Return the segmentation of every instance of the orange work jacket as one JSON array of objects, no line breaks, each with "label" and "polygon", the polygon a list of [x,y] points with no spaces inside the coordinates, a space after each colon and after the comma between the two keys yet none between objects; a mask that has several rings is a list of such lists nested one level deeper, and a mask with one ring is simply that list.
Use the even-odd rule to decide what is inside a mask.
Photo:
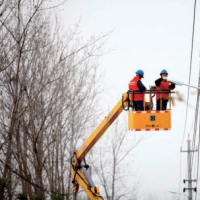
[{"label": "orange work jacket", "polygon": [[[135,77],[130,81],[129,85],[129,89],[135,91],[139,91],[139,88],[137,86],[138,81],[140,80],[139,77]],[[134,101],[143,101],[144,99],[144,94],[140,93],[142,94],[134,94]],[[133,100],[133,95],[131,95],[131,100]]]},{"label": "orange work jacket", "polygon": [[[169,88],[169,84],[171,84],[167,81],[163,81],[165,80],[162,81],[160,86],[156,86],[156,90],[171,90]],[[169,93],[160,93],[162,94],[157,93],[156,96],[156,100],[160,99],[161,98],[168,98],[169,97]]]}]

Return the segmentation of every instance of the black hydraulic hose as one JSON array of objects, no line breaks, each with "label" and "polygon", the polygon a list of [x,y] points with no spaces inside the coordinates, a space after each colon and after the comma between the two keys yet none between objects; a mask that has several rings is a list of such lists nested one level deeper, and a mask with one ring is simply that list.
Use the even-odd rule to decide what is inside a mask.
[{"label": "black hydraulic hose", "polygon": [[130,104],[129,97],[130,93],[128,91],[128,109],[129,111]]},{"label": "black hydraulic hose", "polygon": [[[91,191],[92,190],[88,188],[88,190],[94,195],[92,196],[98,197],[102,199],[103,199],[103,197],[99,195],[97,195]],[[78,172],[77,173],[78,175],[87,186],[88,184]]]},{"label": "black hydraulic hose", "polygon": [[[80,177],[85,184],[88,185],[88,184],[79,173],[78,170],[78,168],[75,173],[76,174]],[[98,195],[97,195],[91,191],[90,187],[88,187],[88,189],[93,195],[93,196],[101,198],[103,200],[104,200],[102,196]],[[73,157],[75,156],[72,156],[70,160],[71,160],[71,165],[74,170],[75,170],[75,168],[72,163]]]},{"label": "black hydraulic hose", "polygon": [[154,105],[153,102],[153,98],[155,95],[155,93],[154,93],[151,98],[152,105],[152,109]]},{"label": "black hydraulic hose", "polygon": [[122,106],[125,111],[123,99],[123,94],[122,97]]},{"label": "black hydraulic hose", "polygon": [[[128,106],[127,110],[124,106],[124,102],[123,95],[122,96],[122,106],[125,111],[128,111],[129,109],[129,99],[128,102]],[[129,93],[128,92],[128,94],[129,94]]]}]

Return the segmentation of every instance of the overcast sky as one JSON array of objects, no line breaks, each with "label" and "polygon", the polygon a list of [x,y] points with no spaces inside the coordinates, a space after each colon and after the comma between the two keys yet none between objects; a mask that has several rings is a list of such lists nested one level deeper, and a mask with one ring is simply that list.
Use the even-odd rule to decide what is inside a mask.
[{"label": "overcast sky", "polygon": [[[128,88],[128,83],[134,76],[137,69],[143,69],[146,77],[142,80],[147,88],[154,83],[155,79],[159,78],[160,71],[164,68],[169,72],[169,77],[175,79],[188,83],[193,19],[193,15],[194,1],[184,0],[142,0],[138,1],[134,0],[68,0],[62,12],[63,18],[63,24],[66,28],[72,25],[81,19],[81,24],[80,28],[82,36],[87,39],[93,34],[99,35],[114,30],[105,47],[117,50],[101,58],[101,67],[105,72],[105,83],[108,88],[112,87],[109,96],[105,93],[105,98],[109,98],[111,106],[117,103],[121,96]],[[180,171],[180,147],[182,143],[186,110],[186,104],[177,102],[172,111],[172,130],[168,132],[155,132],[152,137],[140,144],[136,150],[137,154],[134,158],[133,169],[140,169],[138,174],[143,176],[143,183],[140,194],[157,194],[158,199],[174,199],[173,194],[169,194],[167,190],[179,190],[180,173],[182,184],[182,179],[186,178],[186,165],[187,157],[185,153],[182,153],[181,160],[181,174]],[[197,85],[198,81],[199,67],[200,31],[200,3],[197,1],[193,61],[191,79],[191,85]],[[189,107],[185,139],[184,137],[183,149],[187,149],[186,142],[188,133],[191,129],[195,110]],[[179,86],[175,88],[187,97],[187,88],[183,86]],[[148,132],[129,132],[130,137],[136,134],[140,135],[149,134],[153,134]],[[196,95],[190,95],[190,104],[195,105]],[[181,191],[185,185],[181,184]]]}]

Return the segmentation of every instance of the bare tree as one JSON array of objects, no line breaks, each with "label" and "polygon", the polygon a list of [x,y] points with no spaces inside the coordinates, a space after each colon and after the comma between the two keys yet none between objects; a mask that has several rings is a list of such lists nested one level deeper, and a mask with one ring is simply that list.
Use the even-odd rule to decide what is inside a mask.
[{"label": "bare tree", "polygon": [[[107,39],[109,34],[103,35],[96,37],[93,36],[86,41],[83,40],[78,33],[78,23],[74,28],[63,34],[59,25],[58,19],[49,8],[45,9],[46,1],[42,0],[38,1],[14,1],[10,0],[10,5],[0,19],[1,27],[1,37],[0,41],[3,45],[0,54],[0,62],[1,72],[0,89],[1,93],[0,100],[1,113],[0,118],[0,127],[2,132],[0,149],[3,153],[2,158],[7,165],[16,168],[16,162],[19,173],[25,178],[20,178],[20,182],[13,182],[14,178],[8,168],[4,166],[1,175],[2,179],[7,181],[9,199],[11,200],[16,187],[15,183],[22,188],[22,192],[28,194],[30,200],[32,200],[35,194],[45,199],[45,188],[51,191],[49,195],[55,195],[55,193],[71,193],[69,181],[70,179],[69,160],[71,154],[87,132],[92,128],[92,120],[98,116],[98,97],[101,91],[100,78],[98,75],[98,58],[105,53],[101,50]],[[37,183],[37,187],[27,182],[27,180]],[[4,199],[5,195],[2,192],[0,199]]]}]

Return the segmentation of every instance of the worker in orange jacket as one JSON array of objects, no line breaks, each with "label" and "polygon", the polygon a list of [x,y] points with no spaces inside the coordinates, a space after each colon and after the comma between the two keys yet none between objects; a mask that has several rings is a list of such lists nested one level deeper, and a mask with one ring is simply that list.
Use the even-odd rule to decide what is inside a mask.
[{"label": "worker in orange jacket", "polygon": [[[175,88],[175,84],[171,83],[167,81],[168,72],[164,69],[160,72],[161,77],[162,78],[160,78],[155,81],[156,86],[156,90],[164,90],[169,91],[174,89]],[[156,109],[158,110],[165,110],[167,109],[167,105],[169,97],[169,93],[160,93],[162,94],[157,93],[156,96],[156,103],[157,101]],[[160,107],[160,102],[162,98],[162,109]]]},{"label": "worker in orange jacket", "polygon": [[[137,92],[141,91],[142,92],[146,90],[146,87],[142,84],[141,79],[144,78],[144,72],[141,70],[137,70],[136,72],[136,76],[130,81],[129,85],[129,89],[135,91],[139,91]],[[136,111],[141,110],[141,111],[144,110],[143,106],[144,94],[142,93],[138,93],[140,94],[134,94],[134,99],[132,99],[134,103],[135,107],[135,109]],[[131,98],[133,98],[132,96]]]}]

